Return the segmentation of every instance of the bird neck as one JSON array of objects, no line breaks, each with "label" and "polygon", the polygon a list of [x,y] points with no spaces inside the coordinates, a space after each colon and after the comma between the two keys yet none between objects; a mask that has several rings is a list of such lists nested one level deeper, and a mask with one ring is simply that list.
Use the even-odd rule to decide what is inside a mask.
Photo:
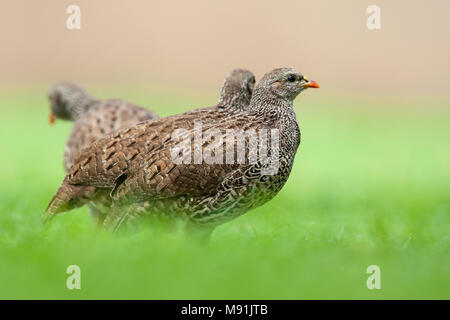
[{"label": "bird neck", "polygon": [[280,134],[280,146],[287,151],[291,150],[294,154],[297,149],[300,142],[300,132],[293,104],[293,101],[287,99],[283,99],[271,92],[266,90],[255,90],[249,107],[250,113],[254,114],[256,118],[260,119],[265,123],[270,126],[278,129]]},{"label": "bird neck", "polygon": [[79,96],[71,102],[71,106],[67,109],[69,109],[69,115],[72,121],[76,121],[80,116],[86,112],[95,104],[96,100],[89,96]]},{"label": "bird neck", "polygon": [[[250,112],[259,116],[268,117],[274,119],[280,119],[284,117],[293,112],[293,102],[287,99],[283,99],[271,91],[264,88],[255,89],[254,93],[253,93],[249,107]],[[295,118],[295,112],[294,115]]]},{"label": "bird neck", "polygon": [[221,109],[241,111],[247,106],[248,106],[250,102],[250,98],[245,94],[239,92],[227,92],[226,88],[222,88],[221,94],[220,98],[218,102],[218,107]]}]

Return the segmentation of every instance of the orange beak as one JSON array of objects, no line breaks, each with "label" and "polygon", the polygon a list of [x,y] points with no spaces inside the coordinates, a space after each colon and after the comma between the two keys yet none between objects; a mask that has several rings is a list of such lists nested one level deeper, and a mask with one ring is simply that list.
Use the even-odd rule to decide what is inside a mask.
[{"label": "orange beak", "polygon": [[55,122],[55,117],[53,113],[51,112],[50,111],[49,118],[49,122],[52,126]]},{"label": "orange beak", "polygon": [[305,84],[305,87],[310,88],[320,88],[320,85],[315,81],[311,80],[311,81]]}]

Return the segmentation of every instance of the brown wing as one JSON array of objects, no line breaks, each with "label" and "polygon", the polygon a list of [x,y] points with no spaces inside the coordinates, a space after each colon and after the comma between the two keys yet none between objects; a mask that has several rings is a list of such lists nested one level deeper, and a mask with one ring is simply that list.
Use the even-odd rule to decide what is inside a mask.
[{"label": "brown wing", "polygon": [[122,128],[130,126],[147,120],[160,118],[156,114],[147,109],[135,105],[120,99],[110,99],[97,102],[75,122],[67,143],[64,154],[64,166],[67,171],[72,165],[75,158],[81,150],[105,135]]},{"label": "brown wing", "polygon": [[[234,164],[185,164],[174,161],[172,151],[180,145],[180,140],[172,139],[172,132],[181,126],[186,129],[186,137],[190,138],[192,148],[194,141],[194,131],[192,119],[173,117],[145,122],[109,135],[97,141],[82,151],[75,161],[74,166],[68,171],[67,182],[71,184],[113,188],[112,196],[117,199],[127,199],[135,201],[151,198],[163,198],[183,195],[192,196],[211,193],[215,192],[224,178],[235,170],[240,165]],[[220,117],[211,117],[202,130],[212,127],[219,127],[223,132],[230,127],[244,128],[251,126],[251,121],[243,117],[225,122],[220,121]],[[225,149],[225,139],[220,147]],[[208,147],[208,142],[204,143],[203,148]],[[193,151],[190,156],[193,161]]]}]

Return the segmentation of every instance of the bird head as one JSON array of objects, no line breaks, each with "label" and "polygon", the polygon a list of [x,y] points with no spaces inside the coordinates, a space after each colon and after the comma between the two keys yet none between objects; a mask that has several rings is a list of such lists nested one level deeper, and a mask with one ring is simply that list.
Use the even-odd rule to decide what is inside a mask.
[{"label": "bird head", "polygon": [[54,124],[55,119],[70,120],[75,120],[79,115],[81,113],[86,110],[93,99],[84,89],[74,84],[65,82],[61,82],[51,87],[48,96],[50,103],[50,109],[49,120],[50,124]]},{"label": "bird head", "polygon": [[299,72],[291,68],[278,68],[266,73],[256,86],[255,91],[260,91],[268,92],[284,100],[293,101],[299,93],[308,88],[320,88],[319,84],[315,81],[310,80]]}]

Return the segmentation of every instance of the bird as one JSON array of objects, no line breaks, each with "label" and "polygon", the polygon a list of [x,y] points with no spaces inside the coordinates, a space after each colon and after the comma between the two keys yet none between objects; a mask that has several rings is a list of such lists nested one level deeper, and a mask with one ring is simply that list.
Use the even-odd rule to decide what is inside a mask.
[{"label": "bird", "polygon": [[[255,76],[251,71],[244,69],[234,69],[226,77],[220,91],[220,97],[216,106],[196,109],[177,115],[168,118],[174,127],[181,128],[185,126],[189,126],[189,120],[196,119],[200,121],[206,117],[210,117],[210,114],[216,113],[221,115],[237,113],[244,110],[249,104],[255,81]],[[101,219],[111,207],[112,200],[108,192],[102,189],[97,189],[96,194],[95,201],[89,201],[87,205],[93,214],[97,225],[102,221]],[[91,112],[87,111],[85,116],[80,117],[76,124],[79,123],[78,127],[82,129],[86,127],[90,129],[84,137],[83,142],[99,139],[98,135],[93,137],[89,135],[92,132],[98,133],[100,131],[95,126],[97,116],[91,117]],[[84,96],[80,92],[79,87],[71,86],[72,90],[69,91],[66,84],[64,87],[66,92],[70,92],[72,97]],[[90,188],[78,188],[77,192],[83,193]],[[73,109],[82,110],[79,106],[80,104],[73,103]],[[78,136],[75,125],[73,131],[73,136]],[[69,164],[73,161],[73,157],[69,157],[70,163],[67,160],[65,163]],[[75,151],[79,153],[79,146]],[[74,99],[71,101],[77,101],[81,99]],[[145,202],[141,206],[146,207]],[[76,154],[71,152],[70,155]],[[78,142],[77,146],[81,145]]]},{"label": "bird", "polygon": [[[157,215],[170,219],[179,217],[196,226],[204,226],[211,229],[269,201],[281,190],[289,176],[300,141],[300,132],[294,109],[293,102],[300,92],[308,88],[319,88],[318,83],[310,80],[292,68],[277,68],[265,74],[255,86],[248,106],[241,111],[225,112],[218,107],[204,111],[195,111],[196,118],[184,119],[183,116],[147,121],[110,134],[96,141],[79,154],[44,213],[47,217],[70,210],[96,198],[101,190],[108,193],[112,200],[112,209],[103,222],[105,228],[115,232],[134,211],[127,208],[137,208],[141,202],[146,204],[145,213],[152,216]],[[259,143],[246,135],[243,146],[235,138],[235,132],[245,133],[254,132],[261,137],[273,132],[275,138],[271,142],[270,159],[259,157],[261,150],[253,147]],[[195,160],[196,152],[211,155],[211,144],[215,155],[221,150],[226,154],[228,146],[233,146],[232,161],[209,162],[206,157],[201,157],[199,162]],[[195,122],[202,120],[203,131],[214,130],[220,134],[212,139],[201,142],[200,149],[195,147],[196,133]],[[182,137],[187,143],[180,147],[180,141],[172,137],[177,123],[183,123],[184,133]],[[183,152],[193,145],[195,152]],[[237,160],[243,153],[244,161]],[[273,171],[273,161],[278,164]]]},{"label": "bird", "polygon": [[147,120],[160,118],[157,114],[145,108],[133,104],[122,99],[111,99],[101,100],[93,98],[85,89],[76,84],[68,82],[60,82],[51,87],[49,91],[50,110],[49,120],[52,125],[56,119],[69,120],[75,122],[67,141],[64,151],[64,167],[66,171],[71,167],[76,156],[81,150],[93,142],[107,134],[124,127],[138,123]]},{"label": "bird", "polygon": [[[68,82],[60,82],[51,87],[48,95],[51,109],[49,117],[49,121],[52,125],[56,119],[67,120],[75,122],[65,146],[63,160],[65,172],[71,167],[76,156],[81,150],[93,142],[107,134],[124,127],[138,123],[147,120],[160,118],[157,114],[145,108],[133,104],[122,99],[111,99],[101,100],[93,98],[85,89],[76,84]],[[97,225],[101,222],[101,218],[109,209],[110,202],[107,198],[103,198],[100,202],[87,204],[93,218]]]}]

